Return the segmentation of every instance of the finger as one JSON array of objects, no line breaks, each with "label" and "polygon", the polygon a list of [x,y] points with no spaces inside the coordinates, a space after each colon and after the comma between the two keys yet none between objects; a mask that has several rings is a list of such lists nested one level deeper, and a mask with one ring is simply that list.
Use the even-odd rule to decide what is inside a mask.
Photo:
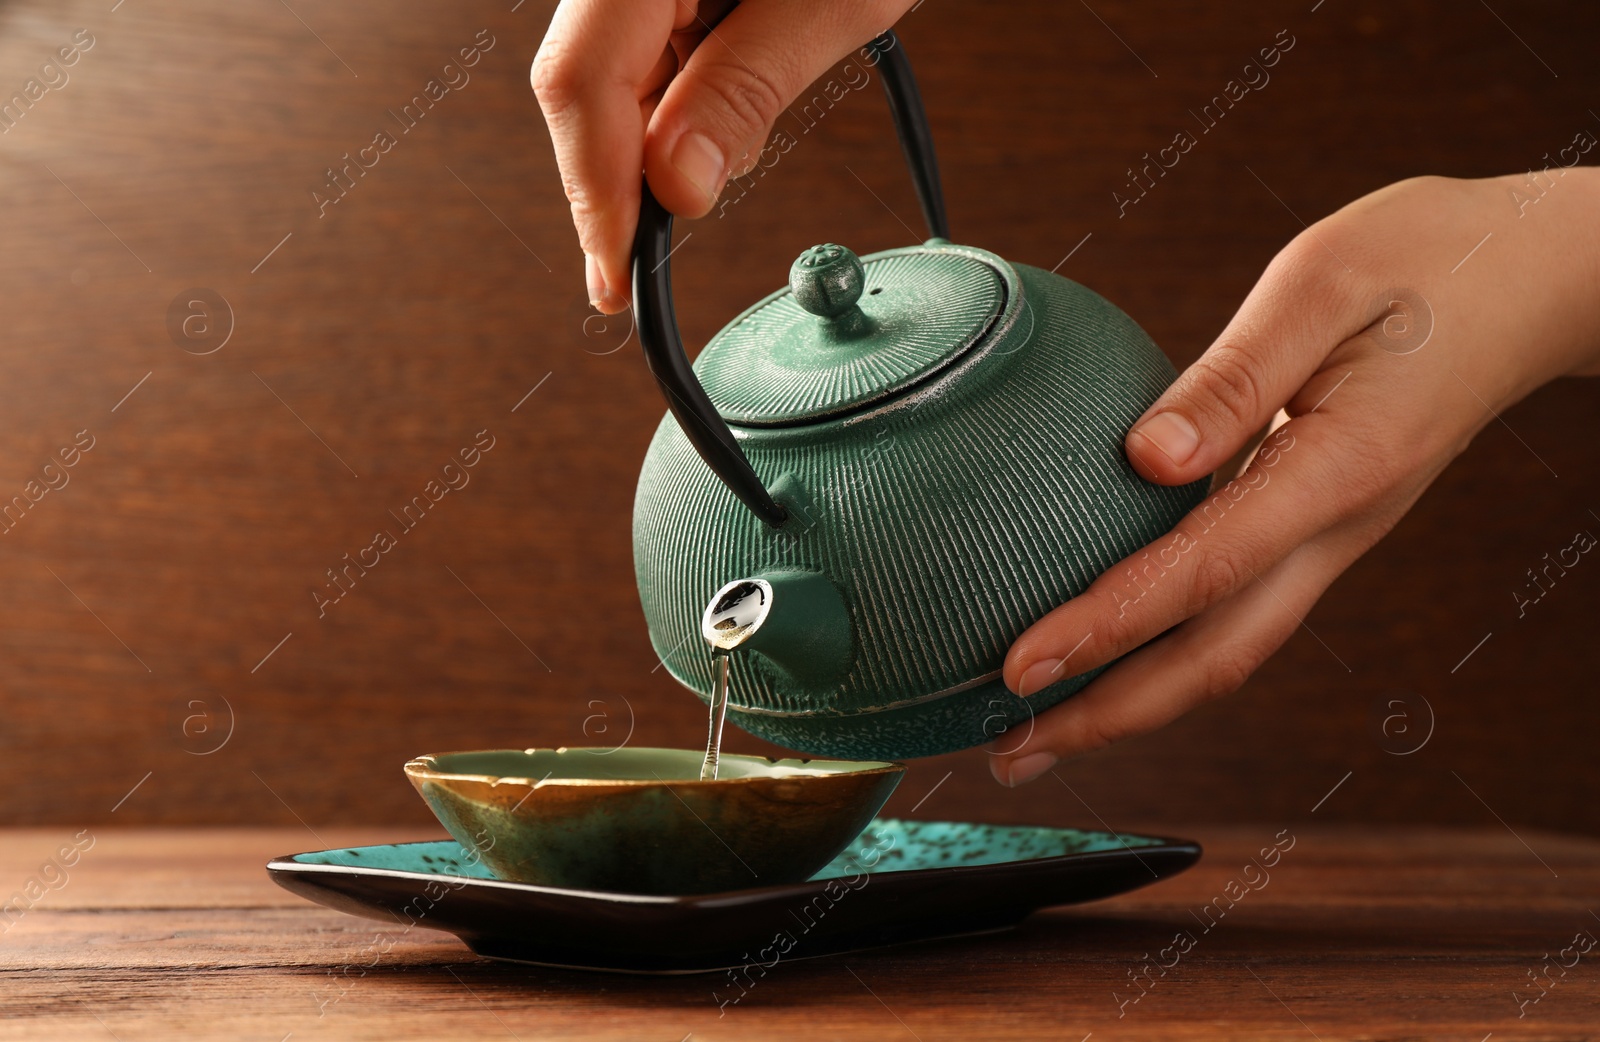
[{"label": "finger", "polygon": [[1272,433],[1241,476],[1210,495],[1184,517],[1171,532],[1107,569],[1081,594],[1039,619],[1012,644],[1002,670],[1009,689],[1024,697],[1114,659],[1229,596],[1275,566],[1299,546],[1333,526],[1358,498],[1381,493],[1376,482],[1344,482],[1351,491],[1342,499],[1327,494],[1339,478],[1338,427],[1326,416],[1312,413],[1291,421]]},{"label": "finger", "polygon": [[1145,478],[1165,485],[1183,484],[1212,473],[1258,432],[1322,364],[1334,347],[1367,327],[1380,313],[1374,290],[1362,275],[1347,268],[1328,241],[1338,235],[1324,223],[1297,237],[1274,258],[1220,336],[1135,423],[1124,441],[1131,465]]},{"label": "finger", "polygon": [[1039,776],[1060,760],[1158,729],[1201,704],[1232,692],[1269,656],[1297,631],[1313,604],[1360,550],[1333,546],[1307,546],[1257,578],[1231,598],[1181,626],[1163,638],[1123,659],[1074,697],[1038,717],[1022,739],[991,757],[991,773],[1003,784],[1014,787]]},{"label": "finger", "polygon": [[625,307],[628,263],[638,213],[645,123],[640,100],[663,77],[661,64],[676,23],[683,15],[676,0],[638,0],[621,19],[604,0],[562,0],[531,68],[532,84],[550,129],[561,175],[585,258],[585,276],[590,298],[600,310],[611,314]]},{"label": "finger", "polygon": [[751,154],[758,153],[779,114],[814,81],[847,54],[862,47],[909,7],[910,0],[821,0],[799,5],[789,0],[746,0],[705,38],[667,90],[649,124],[643,161],[652,191],[667,209],[682,216],[699,217],[710,211],[732,171],[749,167]]},{"label": "finger", "polygon": [[1263,444],[1266,437],[1275,431],[1291,418],[1285,409],[1278,409],[1269,425],[1247,441],[1245,446],[1228,458],[1212,476],[1212,493],[1220,490],[1228,481],[1241,477]]}]

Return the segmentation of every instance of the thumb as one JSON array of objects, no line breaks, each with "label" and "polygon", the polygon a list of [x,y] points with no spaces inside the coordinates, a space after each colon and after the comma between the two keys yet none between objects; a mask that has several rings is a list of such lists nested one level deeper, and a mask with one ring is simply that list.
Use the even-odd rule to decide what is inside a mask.
[{"label": "thumb", "polygon": [[[711,209],[730,175],[749,169],[778,116],[803,90],[842,57],[867,43],[908,8],[912,0],[820,0],[803,4],[782,0],[747,0],[710,31],[665,92],[651,118],[645,140],[644,169],[652,191],[667,210],[685,217],[701,217]],[[863,87],[870,76],[870,59],[848,69],[851,88]],[[834,100],[821,98],[830,108]]]},{"label": "thumb", "polygon": [[1130,463],[1143,477],[1163,485],[1185,484],[1210,474],[1246,445],[1317,371],[1334,347],[1363,330],[1377,315],[1361,278],[1341,264],[1312,229],[1297,237],[1274,258],[1220,336],[1135,423],[1124,441]]}]

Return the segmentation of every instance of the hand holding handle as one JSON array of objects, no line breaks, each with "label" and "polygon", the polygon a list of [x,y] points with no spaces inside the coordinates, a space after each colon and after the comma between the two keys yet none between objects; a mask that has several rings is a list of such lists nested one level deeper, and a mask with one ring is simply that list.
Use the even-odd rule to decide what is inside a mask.
[{"label": "hand holding handle", "polygon": [[[736,496],[763,521],[775,527],[783,525],[788,513],[765,488],[691,368],[679,331],[672,302],[670,267],[672,217],[644,184],[634,250],[632,280],[636,320],[646,359],[678,424],[697,451]],[[934,148],[919,91],[903,49],[893,31],[887,31],[867,45],[877,61],[902,150],[911,173],[923,213],[934,238],[949,238]]]}]

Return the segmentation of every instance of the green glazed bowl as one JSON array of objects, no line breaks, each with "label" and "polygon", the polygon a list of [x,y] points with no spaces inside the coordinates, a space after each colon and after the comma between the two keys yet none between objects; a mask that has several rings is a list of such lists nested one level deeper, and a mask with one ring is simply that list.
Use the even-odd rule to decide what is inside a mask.
[{"label": "green glazed bowl", "polygon": [[825,866],[867,826],[897,785],[905,768],[898,763],[792,759],[723,754],[716,781],[698,780],[703,754],[697,750],[648,748],[561,748],[443,753],[419,757],[404,765],[408,778],[452,837],[500,879],[560,888],[658,894],[704,893],[801,882]]}]

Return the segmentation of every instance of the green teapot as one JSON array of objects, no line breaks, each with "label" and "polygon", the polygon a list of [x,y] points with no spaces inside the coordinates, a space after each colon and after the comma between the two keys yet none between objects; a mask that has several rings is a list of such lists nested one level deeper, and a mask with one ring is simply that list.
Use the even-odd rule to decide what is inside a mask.
[{"label": "green teapot", "polygon": [[858,257],[840,244],[814,246],[792,264],[788,285],[752,305],[712,338],[691,368],[676,323],[670,290],[671,218],[645,185],[633,265],[634,307],[643,349],[669,407],[645,455],[634,504],[633,541],[638,588],[653,647],[671,676],[708,701],[716,669],[700,623],[728,599],[761,599],[763,620],[731,662],[727,716],[742,729],[791,749],[826,757],[891,760],[953,752],[1029,726],[1033,714],[1079,691],[1099,670],[1070,676],[1023,700],[1006,690],[1000,672],[1009,645],[1044,613],[1081,592],[1105,569],[1171,529],[1206,493],[1206,482],[1163,488],[1137,476],[1122,453],[1124,433],[1176,376],[1170,362],[1134,321],[1102,297],[1066,278],[949,241],[933,146],[909,63],[892,32],[870,43],[931,235],[925,244]]}]

